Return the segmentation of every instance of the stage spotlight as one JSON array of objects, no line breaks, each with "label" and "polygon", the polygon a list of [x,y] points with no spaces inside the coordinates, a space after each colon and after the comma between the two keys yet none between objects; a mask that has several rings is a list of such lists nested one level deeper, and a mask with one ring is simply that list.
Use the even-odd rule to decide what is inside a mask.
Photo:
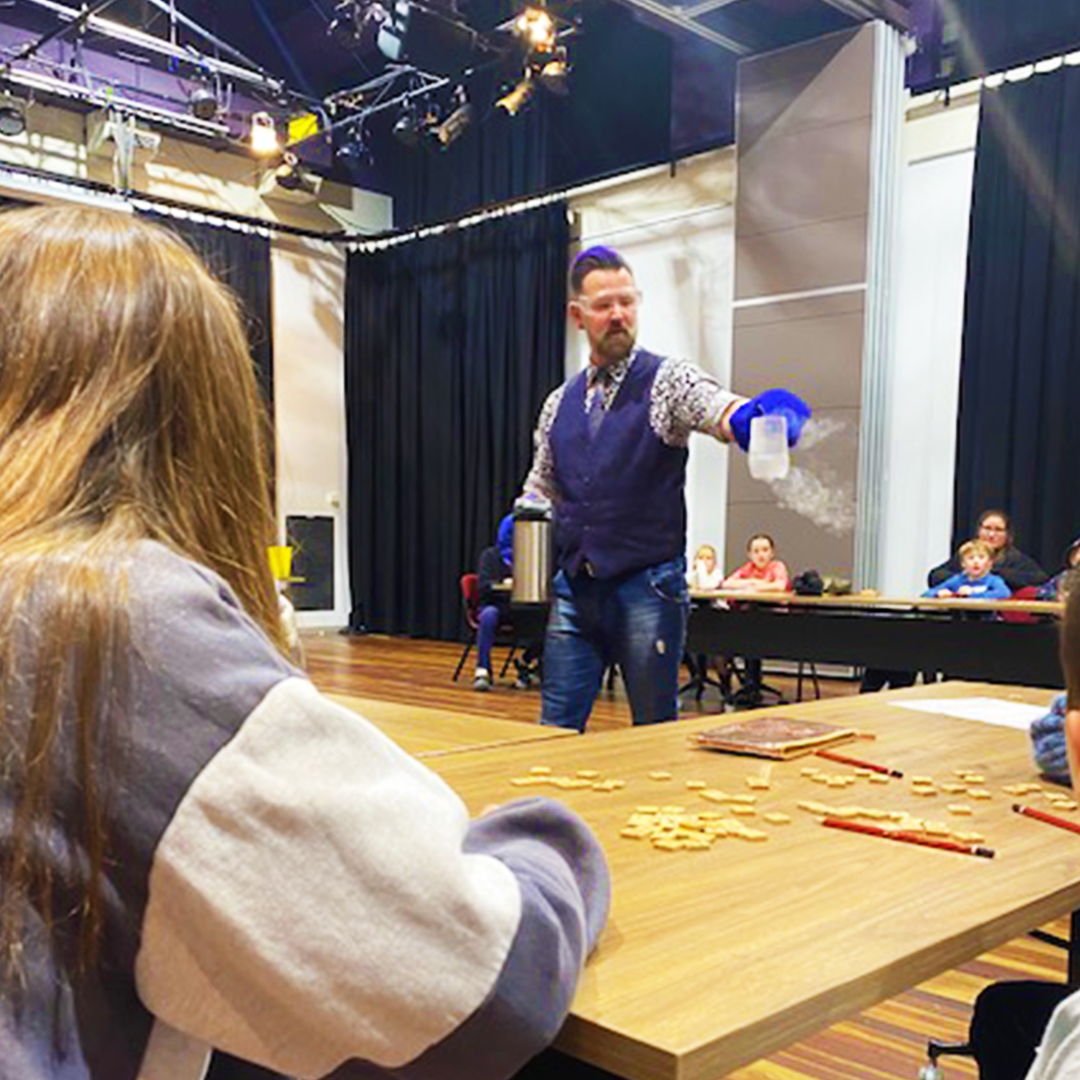
[{"label": "stage spotlight", "polygon": [[473,119],[473,110],[465,95],[463,88],[458,88],[455,97],[456,108],[441,122],[427,128],[426,134],[437,143],[440,150],[445,150],[466,131]]},{"label": "stage spotlight", "polygon": [[21,99],[9,94],[0,94],[0,136],[7,137],[16,137],[23,134],[27,127],[26,113],[27,107],[25,102]]},{"label": "stage spotlight", "polygon": [[414,148],[418,145],[420,136],[420,125],[415,106],[410,102],[406,102],[403,106],[402,111],[392,129],[393,136],[404,145],[410,148]]},{"label": "stage spotlight", "polygon": [[275,172],[276,184],[287,191],[304,193],[313,196],[317,195],[322,185],[322,178],[309,172],[302,167],[297,156],[287,151],[284,155],[284,161]]},{"label": "stage spotlight", "polygon": [[216,119],[220,110],[220,105],[217,94],[212,87],[202,84],[195,87],[192,91],[189,98],[189,107],[192,114],[200,120],[209,121]]},{"label": "stage spotlight", "polygon": [[260,156],[271,156],[281,151],[273,119],[267,112],[256,112],[251,115],[250,147],[253,154]]},{"label": "stage spotlight", "polygon": [[344,0],[336,5],[333,17],[327,28],[327,34],[345,48],[368,52],[375,48],[380,27],[389,19],[389,14],[385,7],[376,0],[365,2],[361,0]]},{"label": "stage spotlight", "polygon": [[335,153],[338,159],[349,163],[360,164],[373,162],[371,151],[365,139],[363,130],[358,125],[350,132],[345,140]]},{"label": "stage spotlight", "polygon": [[526,76],[517,83],[515,87],[496,101],[495,106],[502,109],[510,116],[516,116],[525,105],[531,97],[534,89],[534,84],[530,76]]},{"label": "stage spotlight", "polygon": [[514,25],[517,33],[527,45],[531,52],[549,53],[554,50],[556,42],[556,25],[550,14],[543,7],[528,7],[518,17]]},{"label": "stage spotlight", "polygon": [[566,95],[569,91],[569,66],[565,57],[565,50],[561,49],[556,51],[556,57],[546,62],[540,70],[538,77],[540,82],[548,91],[560,95]]}]

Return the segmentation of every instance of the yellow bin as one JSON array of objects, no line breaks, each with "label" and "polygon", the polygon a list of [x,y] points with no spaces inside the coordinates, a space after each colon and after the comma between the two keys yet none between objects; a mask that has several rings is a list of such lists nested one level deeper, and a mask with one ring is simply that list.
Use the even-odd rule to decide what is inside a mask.
[{"label": "yellow bin", "polygon": [[288,581],[291,577],[291,567],[293,551],[292,546],[268,546],[267,552],[272,575],[278,581]]}]

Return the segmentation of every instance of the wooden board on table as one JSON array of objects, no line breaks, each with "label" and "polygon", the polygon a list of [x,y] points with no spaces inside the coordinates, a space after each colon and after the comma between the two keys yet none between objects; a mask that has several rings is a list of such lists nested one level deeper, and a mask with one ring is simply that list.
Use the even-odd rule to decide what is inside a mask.
[{"label": "wooden board on table", "polygon": [[[872,783],[865,777],[837,792],[801,774],[810,762],[833,774],[854,773],[846,766],[814,758],[769,763],[693,749],[686,735],[718,724],[716,716],[559,741],[448,756],[428,762],[459,792],[473,811],[522,794],[553,794],[584,815],[602,840],[613,874],[613,916],[591,961],[557,1045],[573,1055],[635,1080],[711,1080],[1080,906],[1080,837],[1013,814],[1002,785],[1036,781],[1025,731],[892,707],[890,701],[914,697],[994,697],[1029,703],[1049,703],[1049,691],[955,682],[895,692],[795,705],[773,711],[873,731],[877,739],[854,744],[863,758],[903,769],[906,779]],[[757,809],[790,813],[791,823],[771,826],[757,818],[741,819],[770,834],[766,843],[726,838],[706,851],[662,851],[619,834],[638,805],[680,805],[693,812],[718,809],[685,784],[703,780],[710,789],[748,793],[747,778],[768,772],[770,790],[757,792]],[[823,828],[818,818],[796,808],[801,800],[907,811],[981,833],[998,856],[990,860]],[[976,770],[993,797],[976,803],[961,826],[945,808],[962,797],[941,793],[931,799],[913,794],[910,778],[923,775],[956,783],[955,769]],[[546,766],[556,775],[594,769],[601,778],[625,780],[625,787],[605,792],[510,785],[534,766]]]},{"label": "wooden board on table", "polygon": [[563,729],[494,718],[482,715],[364,698],[346,694],[326,693],[327,697],[362,715],[409,753],[421,758],[521,743],[544,742],[573,736],[577,733]]}]

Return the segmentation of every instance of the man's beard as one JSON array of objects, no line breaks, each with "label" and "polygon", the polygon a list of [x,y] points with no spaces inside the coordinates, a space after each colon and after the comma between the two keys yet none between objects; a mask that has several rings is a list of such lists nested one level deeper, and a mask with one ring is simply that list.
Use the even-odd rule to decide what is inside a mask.
[{"label": "man's beard", "polygon": [[610,363],[618,362],[628,357],[635,343],[635,336],[631,330],[625,328],[619,331],[612,331],[597,341],[595,350],[598,355]]}]

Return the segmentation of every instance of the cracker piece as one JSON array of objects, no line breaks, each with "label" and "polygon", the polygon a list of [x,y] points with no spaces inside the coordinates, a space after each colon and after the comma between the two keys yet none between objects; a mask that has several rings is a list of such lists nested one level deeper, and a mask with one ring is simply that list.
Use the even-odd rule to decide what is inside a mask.
[{"label": "cracker piece", "polygon": [[686,780],[686,788],[690,790],[703,790],[707,788],[707,782],[700,780]]},{"label": "cracker piece", "polygon": [[745,780],[747,786],[755,790],[766,790],[770,789],[770,781],[764,777],[760,776],[748,776]]},{"label": "cracker piece", "polygon": [[550,775],[552,771],[551,767],[538,765],[530,768],[529,772],[534,775]]},{"label": "cracker piece", "polygon": [[966,804],[958,803],[960,804],[949,804],[947,807],[948,812],[954,815],[961,816],[970,816],[973,812],[972,807]]},{"label": "cracker piece", "polygon": [[576,773],[577,776],[586,779],[597,779],[600,775],[599,771],[592,769],[579,769]]},{"label": "cracker piece", "polygon": [[774,825],[781,825],[790,823],[792,819],[788,814],[774,811],[763,814],[763,819],[767,822]]},{"label": "cracker piece", "polygon": [[969,787],[967,790],[968,797],[977,800],[987,800],[992,798],[992,793],[988,790],[984,788],[974,787]]},{"label": "cracker piece", "polygon": [[756,816],[757,812],[755,807],[743,804],[735,804],[730,807],[731,813],[741,816]]},{"label": "cracker piece", "polygon": [[656,781],[664,781],[672,779],[672,775],[670,772],[662,770],[656,770],[649,773],[649,779]]},{"label": "cracker piece", "polygon": [[890,780],[890,777],[884,774],[878,773],[873,773],[868,779],[871,784],[888,784]]}]

